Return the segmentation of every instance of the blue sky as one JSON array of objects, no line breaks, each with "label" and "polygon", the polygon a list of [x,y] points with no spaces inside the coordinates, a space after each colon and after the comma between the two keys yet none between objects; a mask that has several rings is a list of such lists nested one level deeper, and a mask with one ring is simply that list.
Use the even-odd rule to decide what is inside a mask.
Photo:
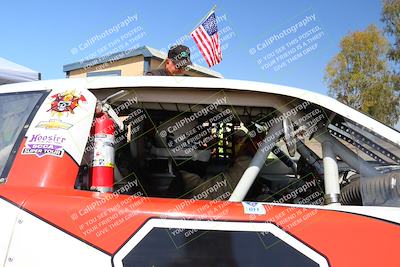
[{"label": "blue sky", "polygon": [[[144,37],[137,41],[135,45],[147,45],[159,49],[164,48],[185,34],[189,33],[213,5],[217,5],[216,15],[222,18],[218,28],[227,30],[222,63],[212,68],[220,72],[227,78],[261,81],[298,87],[327,94],[327,87],[323,80],[324,70],[327,63],[338,51],[341,38],[350,32],[364,29],[373,22],[382,28],[380,20],[381,4],[380,0],[326,1],[299,0],[265,1],[125,1],[120,0],[108,1],[38,1],[6,1],[2,3],[0,21],[0,56],[41,72],[43,79],[64,78],[62,66],[79,60],[92,54],[98,54],[99,48],[121,37],[121,35],[139,26],[145,33]],[[282,69],[275,71],[271,68],[263,71],[257,62],[281,46],[285,46],[299,35],[316,27],[323,36],[312,44],[317,47],[289,64]],[[137,15],[138,19],[76,54],[71,53],[71,49],[75,48],[96,34],[100,34],[131,16]],[[257,45],[265,40],[297,24],[305,18],[314,15],[315,20],[277,41],[272,45],[257,51]],[[255,56],[248,53],[251,48],[256,49]],[[184,43],[193,47],[193,40],[189,40]],[[272,55],[268,60],[278,58]]]}]

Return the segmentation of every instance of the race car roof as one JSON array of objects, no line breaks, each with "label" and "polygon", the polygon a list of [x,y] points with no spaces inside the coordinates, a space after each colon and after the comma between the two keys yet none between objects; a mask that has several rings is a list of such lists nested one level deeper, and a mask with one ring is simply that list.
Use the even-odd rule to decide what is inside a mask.
[{"label": "race car roof", "polygon": [[65,89],[88,89],[92,90],[110,88],[141,88],[146,87],[149,91],[152,88],[166,88],[173,90],[185,88],[208,89],[219,90],[224,89],[246,91],[265,93],[285,96],[299,99],[313,103],[328,109],[346,118],[359,123],[368,129],[375,132],[400,146],[400,133],[394,129],[389,127],[354,109],[345,105],[330,97],[318,93],[297,88],[266,83],[248,81],[225,79],[186,77],[138,76],[140,77],[102,77],[80,78],[41,81],[13,84],[0,86],[0,93],[46,90],[50,90],[54,88]]}]

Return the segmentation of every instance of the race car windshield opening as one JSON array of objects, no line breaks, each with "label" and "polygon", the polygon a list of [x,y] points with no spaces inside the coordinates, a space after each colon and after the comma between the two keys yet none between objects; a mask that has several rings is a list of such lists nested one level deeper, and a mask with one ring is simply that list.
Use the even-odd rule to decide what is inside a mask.
[{"label": "race car windshield opening", "polygon": [[[269,96],[266,100],[272,103],[263,106],[245,106],[228,102],[232,92],[227,95],[222,92],[203,92],[185,103],[144,101],[140,103],[135,91],[112,103],[114,109],[125,126],[124,130],[115,132],[114,150],[115,148],[114,192],[139,196],[201,200],[228,200],[266,136],[269,128],[273,122],[278,122],[281,114],[274,106]],[[318,205],[323,204],[323,183],[321,173],[308,163],[305,157],[296,152],[290,155],[282,133],[276,133],[277,142],[273,146],[272,152],[267,156],[256,180],[247,193],[245,201],[295,203]],[[90,166],[82,165],[74,188],[84,190],[90,190]],[[293,110],[315,109],[309,102],[292,101]],[[319,110],[304,118],[301,122],[313,125],[323,112]],[[90,162],[90,154],[92,150],[88,149],[85,158],[85,162]],[[309,149],[302,145],[306,155],[310,154]],[[321,162],[316,156],[314,161]],[[272,132],[267,135],[273,136]]]},{"label": "race car windshield opening", "polygon": [[[0,97],[0,173],[2,173],[1,178],[5,177],[3,171],[5,171],[5,167],[19,136],[34,108],[43,94],[42,92],[27,92],[25,93],[19,93],[1,94]],[[4,178],[2,182],[6,181]]]}]

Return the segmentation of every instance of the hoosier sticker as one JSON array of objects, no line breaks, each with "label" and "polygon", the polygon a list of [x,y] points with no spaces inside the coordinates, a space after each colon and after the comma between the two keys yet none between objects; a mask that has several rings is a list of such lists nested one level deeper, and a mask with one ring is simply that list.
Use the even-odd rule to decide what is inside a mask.
[{"label": "hoosier sticker", "polygon": [[28,137],[26,144],[21,153],[21,154],[26,155],[35,155],[40,158],[41,158],[47,155],[52,156],[58,157],[62,157],[64,153],[63,143],[65,142],[65,138],[56,134],[52,135],[33,134],[32,136]]}]

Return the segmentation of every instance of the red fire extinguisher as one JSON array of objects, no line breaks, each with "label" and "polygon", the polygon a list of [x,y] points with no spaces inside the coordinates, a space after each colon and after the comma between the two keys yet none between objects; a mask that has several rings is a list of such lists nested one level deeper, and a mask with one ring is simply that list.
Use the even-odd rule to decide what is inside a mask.
[{"label": "red fire extinguisher", "polygon": [[113,192],[114,176],[114,121],[109,117],[107,113],[103,112],[98,112],[96,116],[92,130],[92,136],[94,137],[93,154],[92,164],[90,172],[91,176],[91,185],[90,190],[101,192]]}]

